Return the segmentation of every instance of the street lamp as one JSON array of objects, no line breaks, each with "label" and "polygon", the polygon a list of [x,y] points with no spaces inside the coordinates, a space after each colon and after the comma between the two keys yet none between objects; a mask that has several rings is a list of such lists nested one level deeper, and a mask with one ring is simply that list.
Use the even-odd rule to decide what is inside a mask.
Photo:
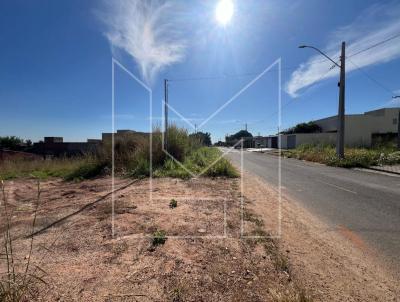
[{"label": "street lamp", "polygon": [[[397,145],[398,149],[400,150],[400,110],[399,110],[397,122],[398,126],[397,132],[398,130]],[[391,98],[395,99],[400,98],[400,95],[391,96],[393,97]]]},{"label": "street lamp", "polygon": [[304,45],[300,45],[299,48],[312,48],[318,52],[330,61],[336,66],[340,68],[339,95],[338,121],[337,130],[337,136],[336,153],[339,158],[344,158],[344,144],[345,122],[345,42],[342,42],[340,62],[340,65],[323,52],[317,48],[312,46]]}]

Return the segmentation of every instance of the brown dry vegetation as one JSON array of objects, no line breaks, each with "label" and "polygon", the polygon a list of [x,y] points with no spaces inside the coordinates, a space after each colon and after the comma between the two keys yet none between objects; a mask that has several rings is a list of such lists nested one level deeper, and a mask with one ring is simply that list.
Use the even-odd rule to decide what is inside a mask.
[{"label": "brown dry vegetation", "polygon": [[[116,188],[124,188],[115,192],[115,222],[113,235],[111,195],[107,195],[111,188],[111,178],[101,178],[79,183],[70,183],[57,180],[46,181],[41,184],[41,200],[37,214],[36,232],[32,263],[39,266],[46,273],[44,278],[47,284],[38,283],[28,299],[46,301],[307,301],[306,292],[299,282],[292,276],[289,262],[276,240],[260,238],[256,239],[240,239],[240,210],[239,179],[203,178],[187,180],[171,179],[156,179],[152,181],[151,200],[149,194],[149,180],[138,180],[116,179]],[[35,182],[30,180],[6,181],[6,188],[9,207],[12,212],[12,231],[16,256],[22,264],[29,248],[29,235],[35,200]],[[269,237],[262,219],[246,209],[244,217],[246,221],[245,235],[260,235]],[[152,235],[162,229],[168,237],[164,244],[153,245]],[[173,197],[177,202],[177,208],[170,208],[170,202]],[[0,222],[1,231],[5,230],[3,218]],[[5,268],[2,260],[0,269],[3,273]],[[224,224],[224,208],[226,212],[226,219]],[[91,202],[91,206],[81,209]],[[246,200],[246,205],[252,203]]]},{"label": "brown dry vegetation", "polygon": [[[32,266],[38,265],[43,271],[46,284],[38,282],[32,286],[28,300],[47,301],[314,301],[397,301],[399,290],[396,280],[374,254],[348,230],[327,226],[315,218],[284,194],[280,212],[277,191],[250,174],[244,173],[243,184],[244,191],[243,236],[257,236],[251,239],[241,237],[240,187],[242,179],[213,178],[183,179],[161,178],[153,180],[151,190],[149,180],[116,179],[114,238],[112,232],[111,178],[101,178],[75,183],[53,180],[42,182],[41,202],[38,209],[33,253]],[[35,205],[35,180],[15,180],[6,182],[9,207],[13,214],[11,227],[14,240],[14,249],[19,262],[25,262],[30,242],[25,236],[30,234]],[[166,241],[154,243],[153,236],[156,232],[167,235]],[[282,218],[280,240],[272,239],[279,231],[279,214]],[[0,219],[0,232],[5,230],[4,219]],[[4,261],[0,261],[0,271],[5,272]],[[173,198],[177,203],[177,207],[169,206]],[[224,209],[226,209],[226,219],[224,224]]]}]

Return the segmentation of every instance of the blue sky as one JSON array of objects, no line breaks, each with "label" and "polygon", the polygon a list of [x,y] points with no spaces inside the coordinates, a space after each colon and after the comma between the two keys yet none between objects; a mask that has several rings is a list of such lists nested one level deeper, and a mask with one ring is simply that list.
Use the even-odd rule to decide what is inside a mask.
[{"label": "blue sky", "polygon": [[[357,55],[351,55],[400,33],[400,3],[395,1],[245,0],[234,0],[234,15],[227,25],[220,25],[215,18],[215,9],[218,1],[111,1],[41,1],[5,0],[0,3],[0,135],[15,135],[36,141],[45,136],[63,136],[66,141],[84,141],[88,138],[99,138],[102,132],[111,132],[111,64],[113,56],[153,90],[153,124],[161,124],[163,89],[163,78],[170,79],[169,96],[170,104],[193,124],[199,125],[228,100],[279,58],[282,69],[282,129],[301,122],[336,114],[338,99],[338,69],[329,70],[331,64],[310,49],[297,49],[299,44],[315,45],[337,59],[341,40],[348,42],[347,55],[346,113],[358,113],[383,107],[399,106],[391,100],[392,93],[400,93],[400,38],[396,38]],[[276,65],[199,130],[212,132],[213,141],[244,128],[245,123],[252,133],[265,135],[277,132],[278,122],[278,72]],[[148,131],[150,118],[148,92],[120,68],[115,67],[115,98],[116,128]],[[179,125],[190,127],[171,111],[171,121]]]}]

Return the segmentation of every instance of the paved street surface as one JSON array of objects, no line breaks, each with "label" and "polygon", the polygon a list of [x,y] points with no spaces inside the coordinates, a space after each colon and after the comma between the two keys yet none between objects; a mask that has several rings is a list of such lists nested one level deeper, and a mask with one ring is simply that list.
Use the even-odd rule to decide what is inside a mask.
[{"label": "paved street surface", "polygon": [[[327,223],[331,228],[343,227],[347,228],[362,238],[367,245],[378,251],[396,272],[400,274],[400,177],[362,171],[330,167],[318,164],[291,159],[282,158],[282,193],[300,202],[304,207]],[[278,156],[244,151],[244,170],[251,172],[262,178],[271,185],[278,186]],[[240,151],[234,150],[226,156],[236,163],[240,165]]]}]

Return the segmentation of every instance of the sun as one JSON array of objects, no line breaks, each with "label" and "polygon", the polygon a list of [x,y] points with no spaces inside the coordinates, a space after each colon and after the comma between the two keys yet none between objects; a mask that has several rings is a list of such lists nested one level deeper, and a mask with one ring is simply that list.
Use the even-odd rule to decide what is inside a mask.
[{"label": "sun", "polygon": [[226,25],[231,19],[233,15],[234,11],[234,6],[232,0],[220,0],[216,7],[216,11],[215,12],[216,16],[216,20],[222,25]]}]

